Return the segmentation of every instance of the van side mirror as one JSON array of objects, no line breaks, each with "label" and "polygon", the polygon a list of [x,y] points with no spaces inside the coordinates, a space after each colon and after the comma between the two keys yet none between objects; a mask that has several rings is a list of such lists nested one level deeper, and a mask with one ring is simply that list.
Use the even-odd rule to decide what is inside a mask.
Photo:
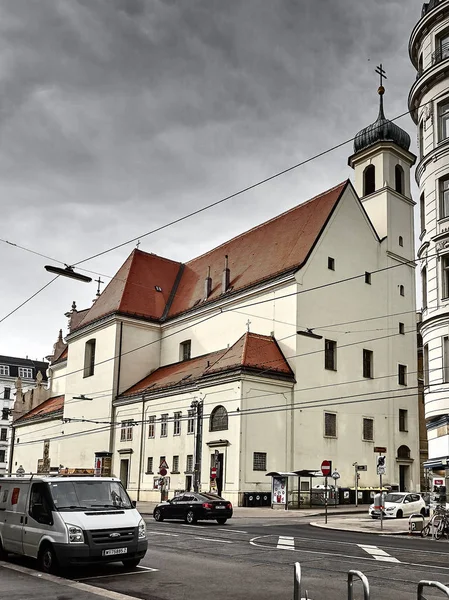
[{"label": "van side mirror", "polygon": [[131,503],[133,508],[136,508],[137,504],[138,503],[134,500],[133,499]]}]

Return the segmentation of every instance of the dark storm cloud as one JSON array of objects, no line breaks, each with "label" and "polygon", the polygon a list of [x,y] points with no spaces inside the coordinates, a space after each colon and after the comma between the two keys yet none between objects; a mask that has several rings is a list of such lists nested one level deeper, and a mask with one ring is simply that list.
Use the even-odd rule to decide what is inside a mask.
[{"label": "dark storm cloud", "polygon": [[[0,188],[4,237],[70,263],[178,217],[352,136],[357,130],[376,119],[377,107],[375,65],[382,61],[389,75],[385,105],[389,117],[404,111],[413,73],[407,54],[408,35],[421,10],[416,0],[391,1],[321,0],[240,1],[192,0],[188,2],[135,0],[0,0]],[[180,226],[146,239],[141,248],[183,261],[350,176],[345,159],[353,150],[348,145],[342,150]],[[46,353],[74,294],[80,305],[90,304],[95,290],[59,281],[0,328],[2,353]],[[10,292],[0,299],[0,317],[46,281],[42,259],[2,245],[3,264],[0,285]],[[132,247],[128,247],[85,266],[113,275]],[[415,137],[411,120],[399,122]],[[36,310],[46,317],[36,322]]]}]

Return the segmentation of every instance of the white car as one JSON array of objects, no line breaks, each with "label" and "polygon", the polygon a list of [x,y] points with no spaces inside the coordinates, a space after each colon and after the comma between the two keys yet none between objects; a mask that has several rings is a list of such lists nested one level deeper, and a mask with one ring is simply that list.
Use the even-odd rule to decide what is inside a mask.
[{"label": "white car", "polygon": [[[402,517],[420,513],[424,516],[426,513],[426,507],[425,502],[420,494],[403,492],[390,492],[384,496],[384,505],[383,516],[389,518],[402,518]],[[369,508],[369,515],[374,519],[380,517],[380,510],[374,508],[374,504],[371,504]]]}]

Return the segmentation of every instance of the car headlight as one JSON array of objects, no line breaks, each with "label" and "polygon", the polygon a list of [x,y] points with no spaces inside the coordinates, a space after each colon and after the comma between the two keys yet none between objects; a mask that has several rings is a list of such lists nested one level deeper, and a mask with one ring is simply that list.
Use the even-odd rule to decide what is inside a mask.
[{"label": "car headlight", "polygon": [[395,507],[388,507],[387,506],[386,511],[394,511],[395,509]]},{"label": "car headlight", "polygon": [[66,524],[66,525],[68,532],[69,543],[84,543],[84,535],[83,531],[80,527],[70,524]]},{"label": "car headlight", "polygon": [[146,525],[144,520],[142,519],[141,519],[138,526],[138,539],[146,539]]}]

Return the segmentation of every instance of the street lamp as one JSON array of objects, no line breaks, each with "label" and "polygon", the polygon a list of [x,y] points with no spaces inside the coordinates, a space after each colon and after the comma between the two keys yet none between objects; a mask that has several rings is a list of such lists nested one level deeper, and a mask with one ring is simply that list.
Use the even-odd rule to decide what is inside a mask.
[{"label": "street lamp", "polygon": [[201,473],[202,451],[202,437],[203,425],[202,421],[203,413],[203,402],[195,399],[191,403],[191,408],[195,411],[196,417],[195,451],[195,458],[194,477],[193,486],[195,492],[199,492],[201,481]]},{"label": "street lamp", "polygon": [[304,331],[297,331],[297,334],[305,337],[309,337],[315,339],[321,339],[324,337],[323,336],[313,333],[313,330],[310,328],[308,328]]},{"label": "street lamp", "polygon": [[53,265],[47,265],[43,268],[49,272],[62,276],[88,283],[92,281],[92,278],[75,272],[73,266],[66,265],[65,268],[52,266]]}]

